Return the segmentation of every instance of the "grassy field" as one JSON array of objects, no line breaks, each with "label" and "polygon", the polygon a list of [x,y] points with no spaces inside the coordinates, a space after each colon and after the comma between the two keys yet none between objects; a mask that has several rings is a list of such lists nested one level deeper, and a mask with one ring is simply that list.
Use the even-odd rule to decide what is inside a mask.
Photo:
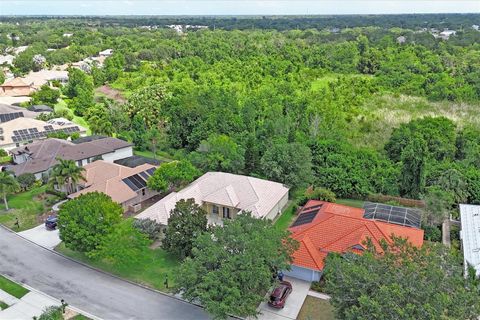
[{"label": "grassy field", "polygon": [[334,314],[334,310],[328,301],[309,296],[308,295],[297,317],[297,320],[335,320]]},{"label": "grassy field", "polygon": [[0,275],[0,289],[15,297],[19,299],[29,292],[30,291],[16,283],[11,281],[4,277]]},{"label": "grassy field", "polygon": [[159,248],[150,250],[150,256],[143,262],[138,264],[135,268],[126,269],[119,269],[105,262],[96,260],[89,259],[85,254],[73,251],[65,247],[63,243],[55,248],[55,250],[69,257],[123,278],[148,286],[161,291],[168,292],[169,290],[164,286],[165,276],[168,276],[168,281],[170,289],[174,284],[174,279],[178,267],[180,263],[178,259]]},{"label": "grassy field", "polygon": [[156,157],[154,157],[154,153],[150,151],[146,150],[141,151],[139,150],[134,150],[134,154],[137,155],[149,158],[154,158],[160,161],[164,161],[168,162],[174,160],[168,154],[161,152],[158,151],[156,154]]},{"label": "grassy field", "polygon": [[[32,189],[28,191],[8,196],[7,198],[10,209],[9,212],[5,211],[5,207],[2,200],[0,207],[0,223],[10,228],[14,228],[15,218],[18,218],[20,226],[19,231],[26,230],[39,225],[38,216],[46,211],[46,205],[45,201],[50,198],[54,198],[55,196],[45,194],[46,186],[40,186]],[[17,231],[16,226],[14,231]]]},{"label": "grassy field", "polygon": [[337,199],[336,203],[348,206],[359,208],[363,208],[364,202],[366,201],[354,199]]},{"label": "grassy field", "polygon": [[72,110],[68,108],[67,104],[64,100],[60,99],[59,99],[58,103],[55,105],[54,109],[57,113],[61,110],[67,110],[67,112],[73,117],[71,121],[87,129],[87,134],[90,135],[91,131],[86,120],[81,117],[76,116]]}]

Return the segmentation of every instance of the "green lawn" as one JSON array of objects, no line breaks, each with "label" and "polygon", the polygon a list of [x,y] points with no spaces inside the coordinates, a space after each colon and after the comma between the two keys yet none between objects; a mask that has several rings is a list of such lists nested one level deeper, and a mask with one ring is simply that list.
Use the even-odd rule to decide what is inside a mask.
[{"label": "green lawn", "polygon": [[334,310],[330,303],[326,300],[319,299],[311,296],[307,296],[301,309],[297,317],[297,320],[335,320],[334,314]]},{"label": "green lawn", "polygon": [[137,155],[149,158],[154,158],[161,161],[168,161],[166,162],[172,161],[172,157],[167,154],[163,152],[157,151],[156,156],[157,157],[154,157],[154,153],[150,151],[146,150],[141,151],[139,150],[134,150],[134,154]]},{"label": "green lawn", "polygon": [[87,129],[87,134],[90,135],[91,131],[86,120],[81,117],[76,116],[72,110],[68,108],[67,103],[63,100],[61,99],[60,98],[54,108],[55,111],[57,112],[61,110],[67,110],[67,112],[73,117],[71,121]]},{"label": "green lawn", "polygon": [[297,202],[292,200],[288,206],[283,212],[281,215],[274,223],[275,228],[283,230],[287,229],[290,225],[294,219],[297,207]]},{"label": "green lawn", "polygon": [[19,231],[26,230],[39,225],[38,216],[44,213],[47,208],[45,203],[46,199],[51,199],[56,197],[54,195],[45,195],[46,186],[40,186],[32,189],[28,191],[8,196],[7,198],[10,209],[9,212],[5,211],[5,207],[2,200],[0,206],[0,223],[10,228],[13,228],[17,231],[16,227],[14,228],[15,219],[18,218],[20,226]]},{"label": "green lawn", "polygon": [[336,203],[353,207],[359,208],[363,208],[364,202],[366,201],[354,199],[337,199]]},{"label": "green lawn", "polygon": [[79,314],[77,315],[70,319],[73,320],[91,320],[91,319],[81,314]]},{"label": "green lawn", "polygon": [[169,288],[173,287],[177,269],[180,264],[179,260],[162,249],[159,248],[150,250],[150,253],[146,260],[138,264],[136,267],[125,270],[126,269],[119,269],[106,262],[90,259],[85,254],[73,251],[65,247],[62,242],[55,250],[69,257],[118,276],[153,288],[161,291],[168,292],[169,290],[164,286],[165,276],[168,275]]},{"label": "green lawn", "polygon": [[16,283],[11,281],[4,277],[0,275],[0,289],[15,297],[19,299],[29,292],[30,291]]},{"label": "green lawn", "polygon": [[8,305],[2,301],[0,301],[0,310],[3,310],[9,307],[9,305]]},{"label": "green lawn", "polygon": [[10,156],[3,156],[5,157],[0,157],[0,163],[4,164],[5,163],[10,163],[12,159],[12,157]]}]

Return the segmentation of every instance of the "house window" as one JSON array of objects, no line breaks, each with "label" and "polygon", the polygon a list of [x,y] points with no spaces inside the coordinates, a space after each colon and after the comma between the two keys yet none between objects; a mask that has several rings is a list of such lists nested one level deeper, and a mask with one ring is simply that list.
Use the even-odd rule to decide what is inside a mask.
[{"label": "house window", "polygon": [[230,212],[230,208],[224,207],[223,208],[223,218],[226,218],[231,219]]},{"label": "house window", "polygon": [[212,214],[218,215],[219,214],[219,210],[218,206],[214,205],[212,207]]},{"label": "house window", "polygon": [[82,165],[82,160],[78,160],[77,163],[77,164],[80,168]]}]

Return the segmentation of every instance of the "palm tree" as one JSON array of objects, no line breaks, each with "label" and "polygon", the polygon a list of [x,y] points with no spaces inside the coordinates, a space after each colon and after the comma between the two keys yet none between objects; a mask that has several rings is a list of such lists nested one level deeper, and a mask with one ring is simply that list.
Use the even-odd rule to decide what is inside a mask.
[{"label": "palm tree", "polygon": [[80,180],[84,180],[83,174],[84,168],[76,166],[75,162],[72,160],[59,159],[57,164],[52,168],[52,172],[50,176],[51,182],[60,186],[65,186],[68,195],[76,191],[76,185]]},{"label": "palm tree", "polygon": [[20,190],[20,186],[18,182],[10,173],[1,170],[0,175],[0,192],[2,193],[5,206],[6,210],[9,210],[7,199],[7,194],[17,192]]}]

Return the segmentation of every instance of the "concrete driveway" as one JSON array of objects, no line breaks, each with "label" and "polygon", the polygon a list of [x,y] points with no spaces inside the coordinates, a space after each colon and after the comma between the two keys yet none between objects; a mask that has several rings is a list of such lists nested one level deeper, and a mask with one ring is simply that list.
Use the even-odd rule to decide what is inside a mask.
[{"label": "concrete driveway", "polygon": [[52,249],[58,245],[61,241],[59,237],[59,229],[53,230],[47,230],[44,224],[38,226],[28,230],[17,233],[27,239],[39,245],[49,249]]},{"label": "concrete driveway", "polygon": [[293,278],[289,277],[284,277],[284,281],[289,281],[292,285],[292,292],[289,296],[286,301],[285,307],[282,309],[276,309],[268,306],[267,302],[262,302],[259,308],[261,313],[258,317],[259,320],[295,320],[297,317],[303,304],[305,299],[309,292],[311,283],[306,281]]},{"label": "concrete driveway", "polygon": [[63,299],[73,306],[104,319],[113,320],[119,319],[124,320],[136,319],[143,320],[159,320],[163,319],[182,320],[203,320],[209,318],[203,309],[194,305],[179,300],[141,287],[92,269],[29,242],[12,232],[0,227],[0,274],[5,274],[17,282],[26,284],[57,299]]}]

